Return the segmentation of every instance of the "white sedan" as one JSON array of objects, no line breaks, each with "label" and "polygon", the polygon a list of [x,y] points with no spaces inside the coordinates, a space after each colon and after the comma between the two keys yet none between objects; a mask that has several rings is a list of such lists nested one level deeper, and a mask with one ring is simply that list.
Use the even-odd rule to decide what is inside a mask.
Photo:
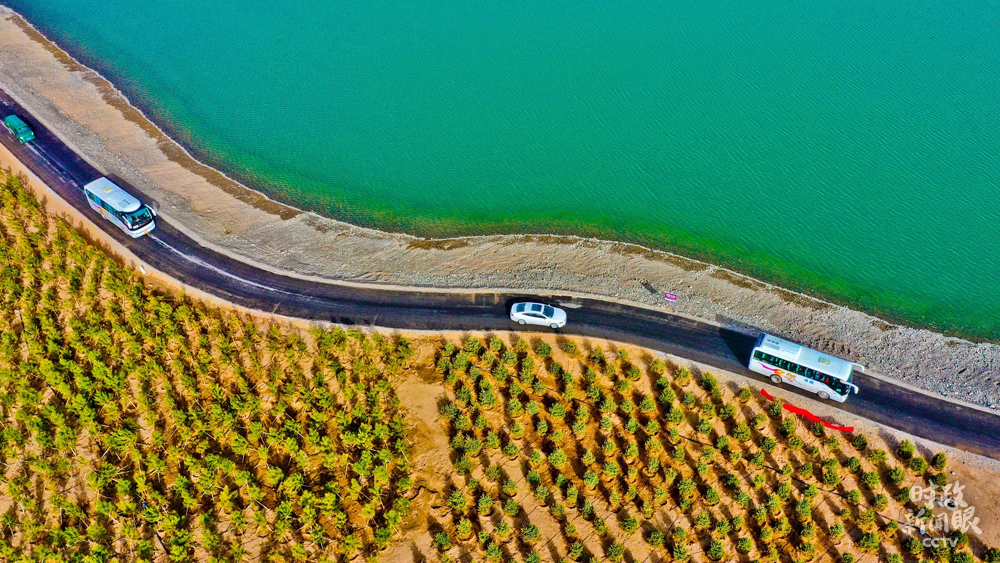
[{"label": "white sedan", "polygon": [[524,303],[518,303],[513,306],[510,313],[511,320],[523,325],[529,324],[536,325],[548,326],[555,329],[565,326],[567,319],[566,313],[563,309],[538,303],[526,302]]}]

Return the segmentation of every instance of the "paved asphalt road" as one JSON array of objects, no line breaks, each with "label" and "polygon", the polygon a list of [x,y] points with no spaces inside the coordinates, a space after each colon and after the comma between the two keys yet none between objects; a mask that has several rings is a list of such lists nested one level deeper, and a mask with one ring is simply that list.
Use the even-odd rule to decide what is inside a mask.
[{"label": "paved asphalt road", "polygon": [[[330,283],[315,283],[263,271],[198,245],[160,217],[154,232],[140,239],[131,239],[88,207],[81,187],[102,175],[26,112],[4,92],[0,91],[0,114],[17,113],[36,131],[37,140],[23,146],[5,131],[0,134],[0,141],[49,186],[148,264],[183,282],[240,305],[285,315],[354,325],[427,330],[529,330],[508,321],[508,303],[530,295],[501,293],[444,293],[357,288]],[[531,295],[536,299],[567,306],[570,322],[565,333],[623,341],[684,357],[761,381],[765,379],[745,368],[756,337],[670,314],[603,301],[556,295]],[[929,439],[1000,459],[1000,416],[936,399],[859,373],[854,379],[861,391],[839,407],[848,412]],[[807,395],[802,391],[785,386],[786,391]]]}]

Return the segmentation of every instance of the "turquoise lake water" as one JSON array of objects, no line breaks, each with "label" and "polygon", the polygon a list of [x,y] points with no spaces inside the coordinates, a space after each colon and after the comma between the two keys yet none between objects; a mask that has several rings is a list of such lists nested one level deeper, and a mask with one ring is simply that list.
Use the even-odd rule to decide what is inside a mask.
[{"label": "turquoise lake water", "polygon": [[777,283],[918,325],[976,337],[1000,337],[1000,3],[866,0],[780,2],[776,0],[562,1],[485,2],[481,0],[351,1],[330,2],[194,0],[2,0],[74,54],[104,72],[136,102],[202,157],[282,199],[358,223],[433,235],[491,232],[570,232],[641,242],[722,263]]}]

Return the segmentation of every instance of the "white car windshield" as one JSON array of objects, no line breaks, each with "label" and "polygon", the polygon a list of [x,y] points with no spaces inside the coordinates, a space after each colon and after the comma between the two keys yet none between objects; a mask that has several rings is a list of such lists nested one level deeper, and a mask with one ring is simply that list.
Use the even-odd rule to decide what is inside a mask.
[{"label": "white car windshield", "polygon": [[138,210],[129,214],[122,214],[122,217],[130,229],[134,230],[144,226],[153,220],[153,216],[151,210],[145,205]]},{"label": "white car windshield", "polygon": [[543,314],[548,318],[552,318],[554,315],[554,308],[550,306],[544,306],[543,310]]}]

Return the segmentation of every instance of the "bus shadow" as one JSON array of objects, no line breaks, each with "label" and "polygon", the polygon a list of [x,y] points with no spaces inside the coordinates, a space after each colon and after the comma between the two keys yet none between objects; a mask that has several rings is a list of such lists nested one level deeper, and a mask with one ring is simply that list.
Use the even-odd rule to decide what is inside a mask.
[{"label": "bus shadow", "polygon": [[751,354],[757,339],[757,335],[751,335],[726,328],[720,328],[719,331],[720,336],[736,359],[744,366],[749,365]]}]

